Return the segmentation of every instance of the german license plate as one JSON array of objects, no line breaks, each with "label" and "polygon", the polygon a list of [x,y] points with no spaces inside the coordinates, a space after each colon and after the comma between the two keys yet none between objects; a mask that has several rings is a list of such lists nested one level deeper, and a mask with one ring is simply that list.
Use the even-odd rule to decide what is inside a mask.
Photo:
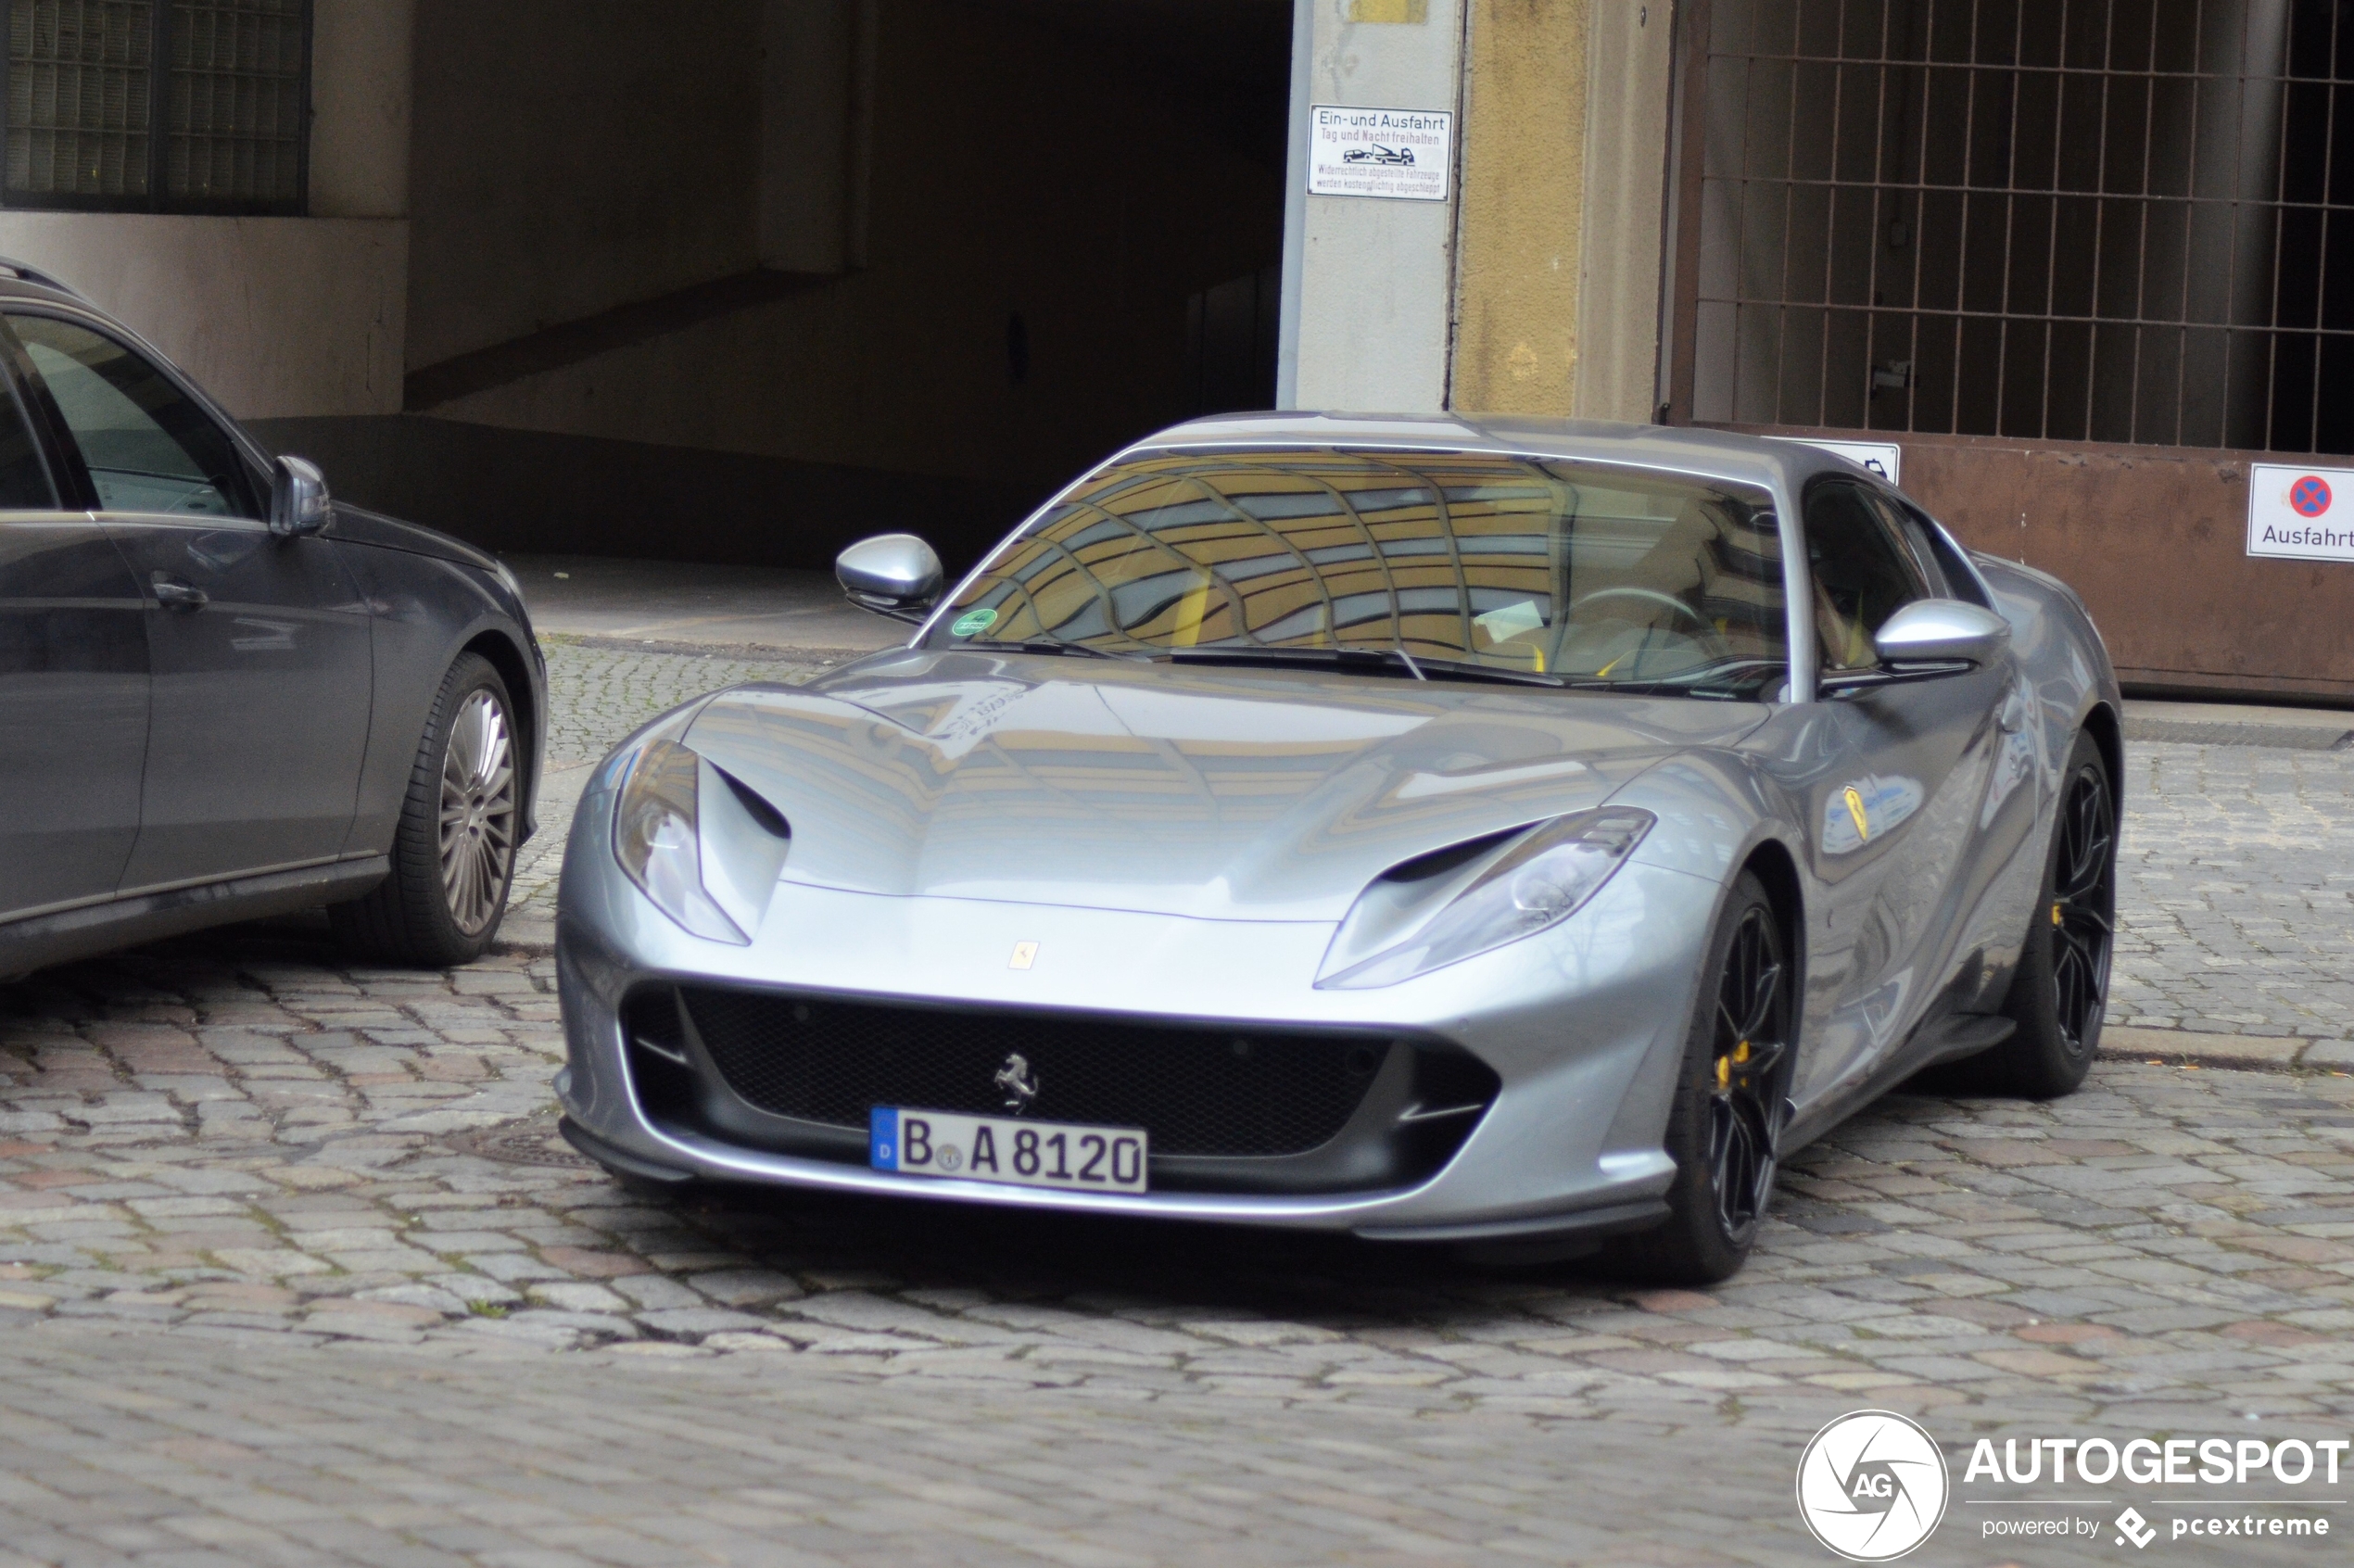
[{"label": "german license plate", "polygon": [[916,1176],[973,1180],[1076,1191],[1145,1193],[1148,1136],[1144,1130],[1054,1123],[970,1116],[903,1107],[876,1106],[870,1112],[870,1164],[874,1169]]}]

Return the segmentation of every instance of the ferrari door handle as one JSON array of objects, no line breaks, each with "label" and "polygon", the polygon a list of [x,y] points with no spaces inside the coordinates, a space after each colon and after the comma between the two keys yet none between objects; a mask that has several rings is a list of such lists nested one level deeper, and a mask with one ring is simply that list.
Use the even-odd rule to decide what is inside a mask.
[{"label": "ferrari door handle", "polygon": [[158,571],[151,578],[154,592],[159,604],[167,608],[194,610],[201,608],[209,602],[209,596],[201,589],[193,585]]},{"label": "ferrari door handle", "polygon": [[1997,723],[2004,733],[2017,733],[2024,727],[2028,718],[2030,703],[2015,688],[2008,695],[1998,713]]}]

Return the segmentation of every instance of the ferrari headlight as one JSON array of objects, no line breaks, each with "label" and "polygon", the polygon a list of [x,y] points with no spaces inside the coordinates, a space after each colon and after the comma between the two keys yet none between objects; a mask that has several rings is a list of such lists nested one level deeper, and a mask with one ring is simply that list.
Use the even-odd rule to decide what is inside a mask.
[{"label": "ferrari headlight", "polygon": [[1652,813],[1631,808],[1604,808],[1564,816],[1528,831],[1430,910],[1441,893],[1416,894],[1413,877],[1393,874],[1366,891],[1336,933],[1317,986],[1322,989],[1364,989],[1391,985],[1541,931],[1565,919],[1594,896],[1656,822]]},{"label": "ferrari headlight", "polygon": [[692,934],[741,946],[750,939],[705,889],[702,866],[701,777],[705,765],[700,755],[676,741],[657,739],[642,744],[617,794],[614,832],[614,853],[624,871],[656,905]]}]

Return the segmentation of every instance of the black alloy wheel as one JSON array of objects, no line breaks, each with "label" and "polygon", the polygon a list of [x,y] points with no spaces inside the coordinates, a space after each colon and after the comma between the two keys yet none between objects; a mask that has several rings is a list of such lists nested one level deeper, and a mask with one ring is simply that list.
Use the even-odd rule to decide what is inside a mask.
[{"label": "black alloy wheel", "polygon": [[2056,826],[2057,841],[2050,908],[2055,1025],[2073,1055],[2085,1055],[2087,1042],[2096,1036],[2105,1005],[2114,932],[2116,835],[2114,803],[2101,769],[2088,765],[2077,769],[2069,782]]},{"label": "black alloy wheel", "polygon": [[2110,976],[2116,920],[2117,798],[2106,755],[2090,734],[2078,735],[2061,777],[2045,868],[2003,1011],[2015,1026],[2012,1037],[1979,1055],[1933,1069],[1916,1081],[1924,1092],[2052,1098],[2069,1094],[2083,1081],[2096,1055]]},{"label": "black alloy wheel", "polygon": [[1795,976],[1778,917],[1758,878],[1744,871],[1732,889],[1710,942],[1664,1142],[1677,1169],[1666,1195],[1670,1217],[1655,1229],[1616,1239],[1606,1246],[1605,1263],[1621,1273],[1662,1283],[1702,1285],[1730,1277],[1745,1259],[1762,1226],[1776,1179],[1794,1051]]},{"label": "black alloy wheel", "polygon": [[1719,1223],[1728,1237],[1745,1244],[1763,1217],[1775,1176],[1783,1101],[1781,1067],[1788,1053],[1786,971],[1770,910],[1753,905],[1743,913],[1719,981],[1713,1056],[1708,1165]]}]

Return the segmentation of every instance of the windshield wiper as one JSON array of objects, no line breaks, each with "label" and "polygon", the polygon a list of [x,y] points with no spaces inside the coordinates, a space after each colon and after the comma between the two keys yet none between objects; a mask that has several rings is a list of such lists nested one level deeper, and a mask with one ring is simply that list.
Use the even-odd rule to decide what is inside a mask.
[{"label": "windshield wiper", "polygon": [[1536,685],[1556,689],[1567,684],[1560,677],[1459,661],[1408,654],[1398,649],[1292,649],[1237,646],[1167,650],[1157,657],[1172,663],[1272,667],[1331,668],[1371,674],[1385,674],[1424,681],[1449,679],[1498,684]]},{"label": "windshield wiper", "polygon": [[1564,683],[1572,689],[1586,691],[1606,691],[1630,695],[1694,697],[1710,700],[1758,701],[1739,684],[1725,684],[1728,677],[1737,682],[1744,671],[1764,678],[1751,684],[1760,686],[1786,668],[1783,661],[1757,659],[1731,660],[1690,672],[1687,677],[1652,680],[1619,680],[1573,677]]},{"label": "windshield wiper", "polygon": [[1119,653],[1083,644],[1043,639],[970,644],[966,646],[1001,650],[1016,651],[1033,654],[1061,656],[1082,656],[1131,661],[1140,659],[1145,655]]}]

